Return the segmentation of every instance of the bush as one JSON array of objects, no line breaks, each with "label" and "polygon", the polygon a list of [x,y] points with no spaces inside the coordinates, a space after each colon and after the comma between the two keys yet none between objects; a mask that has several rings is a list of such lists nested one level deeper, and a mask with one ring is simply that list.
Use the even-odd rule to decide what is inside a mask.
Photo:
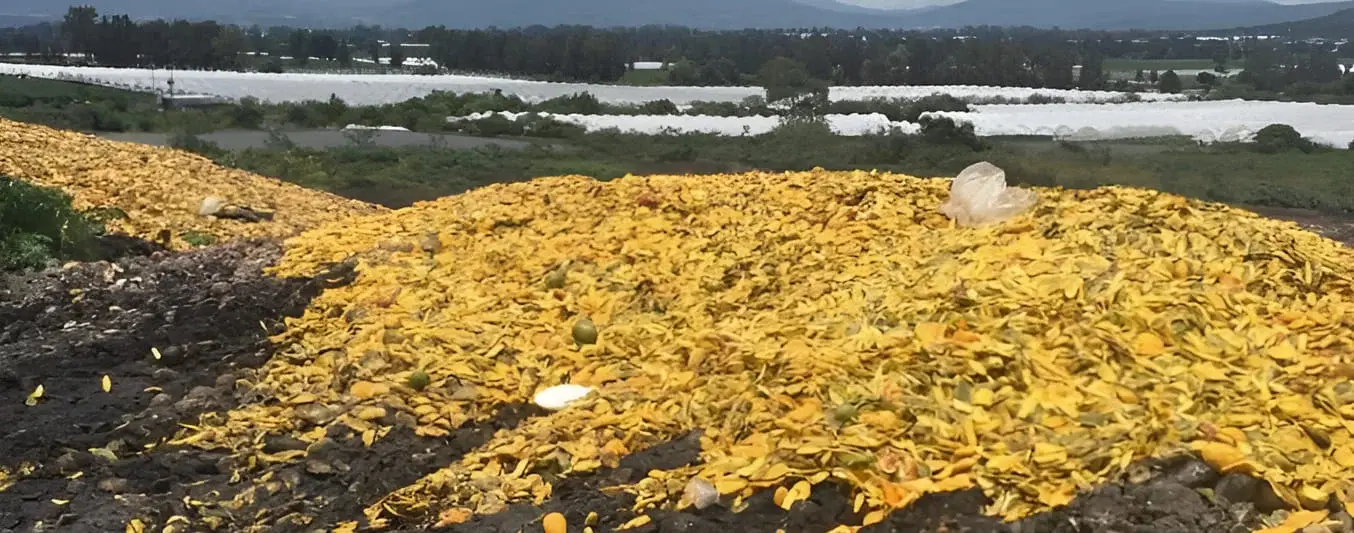
[{"label": "bush", "polygon": [[586,128],[580,125],[560,121],[534,114],[517,118],[521,126],[523,135],[542,138],[565,139],[572,139],[580,137],[587,133]]},{"label": "bush", "polygon": [[520,136],[523,132],[522,126],[516,122],[502,115],[496,114],[483,118],[464,122],[463,131],[471,135],[488,137],[509,136]]},{"label": "bush", "polygon": [[[686,114],[691,115],[726,116],[747,116],[748,112],[749,106],[742,106],[738,103],[732,102],[700,101],[695,101],[690,103],[690,107]],[[764,102],[759,109],[763,109],[767,115],[771,114],[769,110],[765,110]]]},{"label": "bush", "polygon": [[581,92],[579,93],[552,98],[541,102],[536,107],[536,111],[560,114],[582,114],[586,115],[605,114],[604,106],[592,93]]},{"label": "bush", "polygon": [[1177,74],[1172,70],[1168,70],[1159,77],[1157,85],[1160,91],[1166,93],[1180,93],[1183,89],[1183,85],[1182,81]]},{"label": "bush", "polygon": [[661,100],[649,101],[644,103],[639,106],[639,110],[642,114],[651,115],[675,115],[680,113],[678,106],[666,98]]},{"label": "bush", "polygon": [[985,150],[988,146],[986,142],[977,136],[972,123],[964,123],[960,124],[947,117],[927,117],[919,120],[921,127],[921,136],[925,142],[935,145],[964,145],[975,151]]},{"label": "bush", "polygon": [[179,131],[171,136],[168,143],[170,147],[204,156],[210,158],[223,154],[224,150],[214,143],[202,139],[195,134],[188,131]]},{"label": "bush", "polygon": [[[963,100],[947,94],[934,94],[917,100],[906,107],[903,116],[898,119],[909,122],[918,122],[922,113],[943,111],[954,112],[967,112],[971,110],[968,104]],[[1031,99],[1040,95],[1031,95]]]},{"label": "bush", "polygon": [[1309,140],[1304,138],[1291,126],[1284,124],[1272,124],[1263,128],[1256,133],[1253,143],[1253,149],[1258,152],[1265,153],[1276,153],[1294,150],[1299,150],[1305,153],[1310,153],[1317,148],[1316,144]]},{"label": "bush", "polygon": [[97,239],[105,231],[101,225],[73,208],[70,197],[59,190],[41,187],[19,180],[0,175],[0,270],[11,270],[41,268],[54,260],[85,260],[93,257],[97,250]]},{"label": "bush", "polygon": [[265,73],[280,74],[284,72],[284,69],[282,63],[279,59],[270,59],[258,68],[258,72]]}]

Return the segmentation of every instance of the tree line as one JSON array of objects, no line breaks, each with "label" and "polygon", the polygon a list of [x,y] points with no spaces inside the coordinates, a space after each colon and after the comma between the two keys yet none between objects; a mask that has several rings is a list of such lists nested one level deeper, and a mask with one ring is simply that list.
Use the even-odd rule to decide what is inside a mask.
[{"label": "tree line", "polygon": [[837,85],[920,85],[955,84],[1098,89],[1112,86],[1104,67],[1106,59],[1214,59],[1222,71],[1234,60],[1246,63],[1246,81],[1266,90],[1301,82],[1324,83],[1342,78],[1337,59],[1328,46],[1248,40],[1201,40],[1188,35],[1153,32],[1096,32],[984,27],[930,32],[814,29],[793,32],[765,30],[706,31],[660,26],[608,29],[574,26],[465,30],[430,27],[414,31],[367,26],[338,30],[224,25],[211,21],[160,20],[134,21],[123,15],[106,15],[89,6],[73,6],[61,22],[0,30],[0,50],[58,61],[84,60],[104,66],[236,70],[282,70],[278,57],[289,56],[303,66],[312,56],[349,69],[357,58],[368,60],[385,55],[395,67],[403,60],[400,43],[425,43],[428,56],[447,71],[489,72],[560,81],[612,82],[625,78],[636,60],[666,62],[663,82],[678,85],[743,85],[756,82],[759,72],[780,57],[796,62],[810,79]]}]

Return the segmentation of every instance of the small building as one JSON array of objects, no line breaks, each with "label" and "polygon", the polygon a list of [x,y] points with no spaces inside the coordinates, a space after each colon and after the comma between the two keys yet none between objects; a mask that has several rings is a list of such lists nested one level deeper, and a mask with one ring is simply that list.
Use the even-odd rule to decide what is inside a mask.
[{"label": "small building", "polygon": [[668,66],[665,62],[657,61],[636,61],[631,64],[631,70],[642,71],[662,70]]}]

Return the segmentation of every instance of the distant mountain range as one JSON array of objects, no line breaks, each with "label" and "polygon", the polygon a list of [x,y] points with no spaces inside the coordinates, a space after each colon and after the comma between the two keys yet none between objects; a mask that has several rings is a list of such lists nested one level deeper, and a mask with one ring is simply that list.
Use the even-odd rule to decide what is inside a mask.
[{"label": "distant mountain range", "polygon": [[1354,8],[1343,10],[1324,16],[1297,21],[1279,23],[1245,28],[1241,30],[1248,34],[1281,35],[1299,38],[1325,37],[1330,38],[1354,38]]},{"label": "distant mountain range", "polygon": [[[708,29],[835,27],[840,28],[951,28],[982,25],[1052,27],[1086,29],[1194,30],[1261,26],[1328,16],[1354,7],[1354,1],[1290,5],[1254,0],[967,0],[954,4],[915,10],[877,10],[826,0],[236,0],[230,3],[213,0],[85,0],[104,13],[126,13],[136,18],[171,18],[210,19],[235,23],[343,27],[360,23],[417,28],[433,25],[461,28],[572,24],[599,26],[677,25]],[[60,18],[66,9],[60,0],[5,0],[0,10],[0,24]]]}]

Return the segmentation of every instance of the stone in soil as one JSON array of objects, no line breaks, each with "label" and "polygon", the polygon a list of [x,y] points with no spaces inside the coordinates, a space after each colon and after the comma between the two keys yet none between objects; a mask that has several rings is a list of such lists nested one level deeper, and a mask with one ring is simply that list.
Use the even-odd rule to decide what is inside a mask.
[{"label": "stone in soil", "polygon": [[[271,355],[268,335],[279,330],[281,317],[299,315],[322,287],[316,280],[272,278],[261,271],[280,257],[281,247],[273,242],[244,241],[172,255],[165,252],[6,277],[3,284],[9,290],[0,305],[0,405],[6,405],[0,431],[0,466],[13,470],[22,466],[34,470],[0,495],[0,531],[27,531],[42,523],[50,531],[121,531],[146,494],[165,494],[170,486],[224,476],[212,455],[179,456],[172,450],[144,450],[177,432],[179,422],[193,423],[204,413],[234,406],[234,380],[248,376]],[[37,405],[24,406],[26,397],[40,384],[45,392]],[[107,375],[112,387],[105,393],[100,382]]]},{"label": "stone in soil", "polygon": [[[1004,523],[983,513],[992,502],[978,489],[926,495],[907,507],[888,516],[883,522],[862,528],[860,533],[1159,533],[1250,532],[1260,524],[1253,501],[1237,502],[1207,498],[1201,490],[1238,482],[1236,476],[1219,477],[1211,468],[1194,458],[1186,456],[1163,461],[1144,462],[1141,469],[1151,474],[1139,483],[1113,482],[1081,495],[1067,506],[1013,523]],[[418,531],[505,533],[514,532],[538,533],[542,531],[541,518],[550,512],[565,514],[571,531],[579,531],[589,513],[598,513],[592,530],[599,533],[612,531],[635,516],[633,496],[607,493],[602,487],[638,482],[650,468],[667,469],[698,462],[700,441],[693,436],[626,457],[621,467],[557,482],[551,498],[540,506],[526,504],[512,505],[498,514],[475,517],[465,523],[432,529],[423,524],[408,524],[392,529],[392,533],[412,533]],[[784,510],[773,504],[773,490],[763,490],[748,499],[746,508],[734,514],[725,502],[701,510],[651,511],[649,523],[629,530],[638,533],[685,533],[731,531],[754,533],[823,533],[840,524],[860,524],[864,515],[852,511],[852,503],[847,491],[831,484],[816,485],[809,499]]]}]

